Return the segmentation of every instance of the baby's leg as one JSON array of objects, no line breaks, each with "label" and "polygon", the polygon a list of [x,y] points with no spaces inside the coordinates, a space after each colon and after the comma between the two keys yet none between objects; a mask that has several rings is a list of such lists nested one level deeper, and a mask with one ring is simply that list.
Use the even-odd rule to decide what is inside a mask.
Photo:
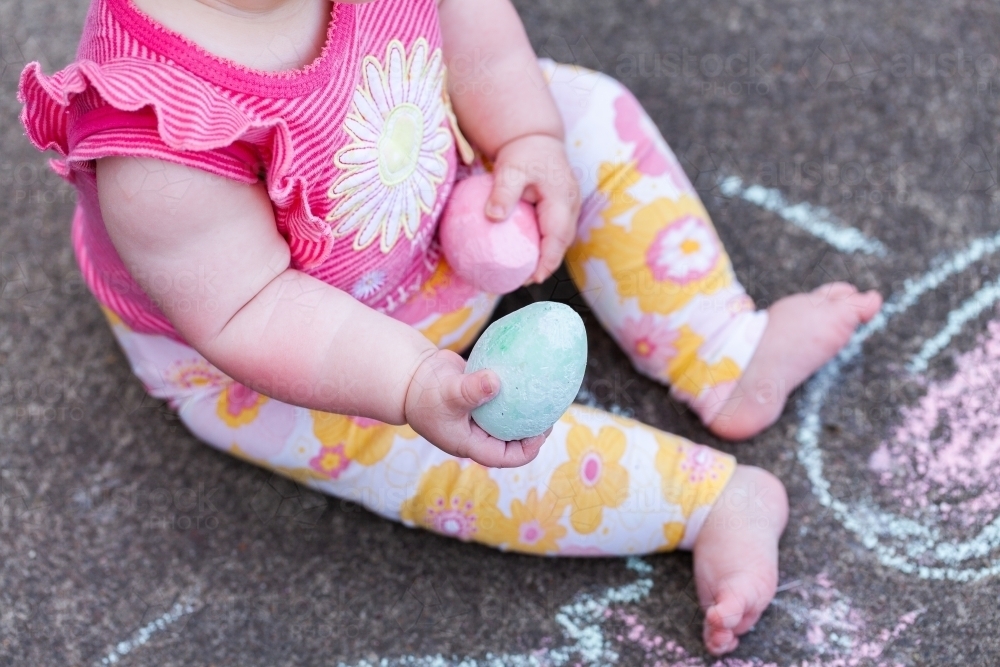
[{"label": "baby's leg", "polygon": [[[630,420],[574,404],[556,425],[537,458],[524,468],[491,469],[443,453],[406,426],[392,426],[370,420],[309,410],[273,400],[229,379],[193,349],[165,337],[134,333],[106,310],[113,329],[134,370],[152,395],[168,401],[191,432],[204,442],[328,494],[354,501],[385,517],[461,539],[531,554],[593,556],[641,554],[678,548],[694,550],[698,592],[706,612],[706,642],[712,652],[732,650],[736,635],[748,631],[773,596],[777,573],[777,541],[786,521],[785,492],[778,481],[763,471],[736,465],[730,456]],[[424,320],[445,340],[468,327],[476,308],[476,296],[455,312]],[[437,288],[450,280],[442,274]]]},{"label": "baby's leg", "polygon": [[584,202],[576,241],[567,254],[567,264],[574,279],[604,327],[613,335],[641,372],[671,386],[673,394],[687,403],[716,434],[735,440],[752,436],[778,419],[789,393],[845,345],[857,326],[873,317],[882,300],[875,292],[861,294],[851,285],[837,283],[777,301],[768,311],[755,311],[753,303],[736,279],[730,261],[694,189],[655,126],[628,90],[608,76],[543,60],[543,67],[566,125],[568,155],[580,179]]}]

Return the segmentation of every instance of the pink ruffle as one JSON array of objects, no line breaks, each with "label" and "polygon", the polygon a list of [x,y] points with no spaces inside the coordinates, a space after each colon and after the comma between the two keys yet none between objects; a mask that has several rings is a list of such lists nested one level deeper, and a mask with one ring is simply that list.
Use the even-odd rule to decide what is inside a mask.
[{"label": "pink ruffle", "polygon": [[[43,74],[39,63],[33,61],[22,71],[18,98],[24,104],[21,119],[31,141],[41,150],[53,149],[65,159],[53,165],[57,172],[67,176],[74,162],[90,161],[90,157],[74,159],[73,147],[85,137],[74,136],[73,124],[81,114],[74,101],[89,90],[95,91],[102,101],[116,110],[130,112],[151,108],[156,116],[157,132],[165,146],[175,151],[201,152],[227,148],[240,141],[254,145],[270,157],[267,173],[267,185],[270,198],[285,214],[278,216],[279,231],[287,235],[297,268],[305,269],[320,264],[333,248],[334,239],[330,225],[312,213],[303,180],[289,175],[294,149],[285,120],[255,118],[239,107],[217,88],[179,68],[154,61],[121,58],[100,64],[90,60],[78,61],[49,77]],[[118,147],[113,154],[122,154]]]}]

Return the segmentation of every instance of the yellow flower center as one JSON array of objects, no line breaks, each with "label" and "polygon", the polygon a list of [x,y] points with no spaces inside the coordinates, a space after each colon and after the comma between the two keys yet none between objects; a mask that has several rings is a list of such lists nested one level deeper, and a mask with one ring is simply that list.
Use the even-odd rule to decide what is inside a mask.
[{"label": "yellow flower center", "polygon": [[641,356],[644,357],[648,356],[652,351],[652,347],[648,341],[643,338],[636,343],[635,348],[636,353]]},{"label": "yellow flower center", "polygon": [[395,107],[386,118],[382,134],[377,143],[379,170],[382,181],[387,185],[395,185],[405,180],[416,168],[422,143],[424,119],[423,114],[417,106],[410,103],[404,103]]},{"label": "yellow flower center", "polygon": [[697,252],[700,248],[700,244],[698,241],[691,239],[685,239],[680,246],[681,251],[686,255],[689,255]]},{"label": "yellow flower center", "polygon": [[342,459],[339,454],[332,452],[327,452],[320,458],[320,466],[323,470],[328,472],[337,468],[340,464]]}]

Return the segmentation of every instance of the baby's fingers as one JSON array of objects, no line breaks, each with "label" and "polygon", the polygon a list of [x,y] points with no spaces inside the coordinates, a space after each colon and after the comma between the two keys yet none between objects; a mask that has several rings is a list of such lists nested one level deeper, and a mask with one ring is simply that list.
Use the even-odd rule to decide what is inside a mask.
[{"label": "baby's fingers", "polygon": [[449,408],[458,414],[466,414],[495,397],[499,390],[500,384],[498,376],[492,370],[484,369],[473,373],[460,376],[457,389],[449,398]]},{"label": "baby's fingers", "polygon": [[527,182],[527,176],[521,169],[501,164],[497,164],[493,174],[494,178],[493,189],[487,201],[485,212],[486,216],[495,221],[502,221],[511,215],[515,206],[520,199],[525,189]]},{"label": "baby's fingers", "polygon": [[472,427],[472,444],[468,457],[474,461],[486,467],[503,468],[519,467],[531,462],[538,454],[545,440],[551,432],[551,428],[541,435],[521,440],[505,442],[490,436],[473,422]]},{"label": "baby's fingers", "polygon": [[572,193],[554,197],[544,197],[537,207],[541,237],[540,254],[538,266],[531,280],[538,283],[542,282],[558,269],[563,260],[566,251],[575,238],[578,207]]}]

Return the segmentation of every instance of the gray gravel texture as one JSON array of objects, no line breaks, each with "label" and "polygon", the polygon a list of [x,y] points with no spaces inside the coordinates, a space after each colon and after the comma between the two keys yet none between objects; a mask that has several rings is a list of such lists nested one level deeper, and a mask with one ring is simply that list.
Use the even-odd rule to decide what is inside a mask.
[{"label": "gray gravel texture", "polygon": [[[629,569],[623,559],[547,559],[505,554],[389,523],[352,504],[323,497],[199,444],[159,402],[145,398],[79,275],[68,239],[74,195],[23,137],[14,93],[24,63],[38,59],[50,74],[71,60],[87,4],[84,0],[0,0],[0,614],[0,665],[180,665],[487,664],[490,654],[501,664],[535,664],[713,665],[701,648],[689,554],[656,555]],[[702,193],[742,281],[760,306],[831,279],[847,279],[897,297],[918,277],[997,227],[996,171],[1000,144],[1000,10],[994,2],[956,0],[879,3],[803,0],[553,2],[516,2],[538,53],[605,71],[620,78],[645,105]],[[724,450],[776,473],[788,487],[792,510],[781,548],[781,581],[787,587],[727,665],[994,665],[1000,663],[996,578],[982,575],[1000,549],[978,532],[991,518],[941,527],[947,541],[980,540],[981,553],[954,565],[952,582],[903,571],[885,556],[889,544],[911,562],[932,557],[904,551],[905,541],[867,540],[821,500],[799,456],[803,391],[796,391],[780,422],[747,445],[718,443],[659,386],[639,376],[593,320],[564,275],[506,298],[498,315],[544,297],[576,305],[588,324],[590,360],[584,385],[594,402]],[[820,441],[830,493],[847,505],[874,502],[890,513],[905,512],[868,468],[868,457],[926,392],[905,364],[964,301],[999,274],[1000,256],[988,254],[928,292],[865,343],[820,411]],[[719,193],[720,174],[778,189],[788,202],[819,206],[889,249],[884,256],[841,252],[769,210]],[[929,381],[946,382],[994,314],[989,306],[961,326],[927,371]],[[572,604],[600,600],[614,586],[641,593],[591,617]]]}]

